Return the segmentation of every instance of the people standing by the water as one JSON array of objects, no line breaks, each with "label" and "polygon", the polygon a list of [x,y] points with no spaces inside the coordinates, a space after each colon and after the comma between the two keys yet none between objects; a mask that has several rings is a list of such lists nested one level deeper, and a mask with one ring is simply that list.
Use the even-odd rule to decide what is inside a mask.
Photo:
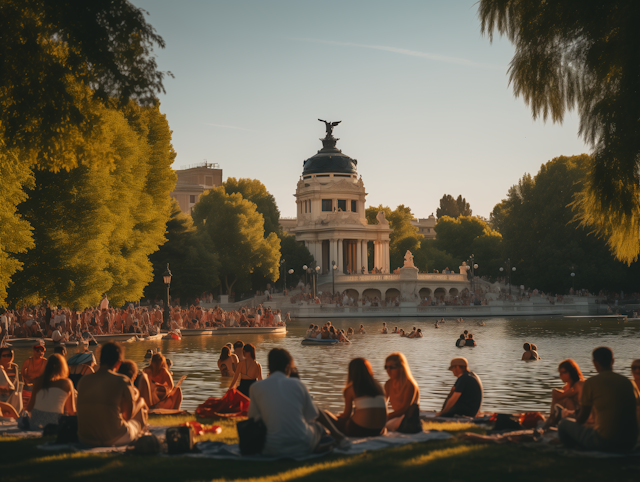
[{"label": "people standing by the water", "polygon": [[236,368],[238,364],[238,359],[235,354],[231,354],[231,350],[228,346],[224,346],[221,351],[220,357],[217,363],[221,373],[221,376],[226,377],[232,377],[235,372]]},{"label": "people standing by the water", "polygon": [[239,378],[240,382],[237,389],[246,396],[249,397],[249,390],[253,383],[262,379],[262,366],[256,361],[255,348],[254,344],[245,344],[242,349],[244,353],[243,360],[240,361],[236,369],[232,380],[229,386],[229,389],[234,388]]},{"label": "people standing by the water", "polygon": [[243,353],[244,342],[240,340],[237,340],[233,345],[233,353],[235,354],[238,359],[238,363],[242,362],[244,359],[244,351]]},{"label": "people standing by the water", "polygon": [[404,355],[398,351],[387,356],[384,367],[390,379],[385,384],[385,395],[391,406],[392,412],[388,414],[386,426],[387,430],[392,431],[410,431],[415,429],[416,418],[419,425],[419,410],[420,394],[418,386],[412,375],[407,361]]},{"label": "people standing by the water", "polygon": [[[633,385],[629,379],[613,371],[614,358],[612,350],[607,347],[597,347],[592,354],[593,363],[598,374],[586,380],[583,385],[580,403],[581,407],[575,419],[562,419],[558,425],[558,434],[561,440],[566,446],[592,450],[611,452],[623,452],[631,450],[638,441],[638,429],[636,405],[636,396]],[[585,425],[593,409],[596,413],[596,427],[589,427]]]},{"label": "people standing by the water", "polygon": [[473,372],[469,371],[468,362],[466,358],[462,357],[458,357],[451,360],[449,369],[457,379],[445,401],[441,411],[436,413],[436,416],[449,417],[453,417],[457,415],[475,417],[479,411],[482,403],[483,395],[483,388],[480,378]]}]

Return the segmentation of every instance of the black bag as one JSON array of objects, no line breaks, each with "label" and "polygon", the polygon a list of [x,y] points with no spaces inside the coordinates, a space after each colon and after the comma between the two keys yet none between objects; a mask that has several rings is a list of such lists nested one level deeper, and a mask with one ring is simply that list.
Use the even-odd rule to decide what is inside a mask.
[{"label": "black bag", "polygon": [[422,432],[422,426],[419,415],[419,406],[417,403],[413,403],[407,410],[401,423],[397,430],[397,431],[401,433],[412,434]]},{"label": "black bag", "polygon": [[249,418],[249,420],[237,422],[237,430],[239,438],[239,448],[242,455],[253,455],[260,454],[265,446],[267,430],[266,426],[262,420],[256,420]]},{"label": "black bag", "polygon": [[76,443],[79,441],[78,436],[78,425],[77,416],[62,416],[59,420],[57,433],[56,444]]},{"label": "black bag", "polygon": [[192,427],[188,426],[181,426],[177,427],[171,427],[166,430],[166,439],[168,451],[169,454],[181,454],[191,452],[194,446],[194,431]]}]

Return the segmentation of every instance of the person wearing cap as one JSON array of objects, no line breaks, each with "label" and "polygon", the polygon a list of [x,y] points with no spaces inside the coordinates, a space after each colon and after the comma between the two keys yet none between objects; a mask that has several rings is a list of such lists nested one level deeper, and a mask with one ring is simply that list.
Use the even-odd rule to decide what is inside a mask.
[{"label": "person wearing cap", "polygon": [[40,377],[44,372],[47,361],[44,355],[45,351],[45,344],[43,339],[38,339],[33,346],[33,355],[25,360],[22,367],[22,374],[23,380],[26,386],[31,386],[36,378]]},{"label": "person wearing cap", "polygon": [[483,388],[480,378],[473,372],[469,372],[467,359],[463,357],[452,358],[449,369],[457,378],[455,383],[443,406],[442,411],[438,412],[435,416],[446,417],[452,417],[456,415],[472,417],[475,417],[480,409],[483,397]]}]

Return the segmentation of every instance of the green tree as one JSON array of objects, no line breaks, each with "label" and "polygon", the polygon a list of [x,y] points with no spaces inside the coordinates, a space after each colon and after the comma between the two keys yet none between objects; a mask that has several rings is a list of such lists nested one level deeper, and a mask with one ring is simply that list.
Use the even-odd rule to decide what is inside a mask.
[{"label": "green tree", "polygon": [[310,266],[313,261],[313,257],[307,248],[302,242],[296,241],[295,236],[284,233],[281,238],[281,259],[285,260],[283,268],[295,270],[292,275],[287,274],[287,284],[291,286],[296,284],[299,277],[304,277],[304,272],[301,267],[305,265]]},{"label": "green tree", "polygon": [[470,216],[461,216],[456,219],[446,216],[439,219],[435,227],[437,235],[436,244],[438,248],[451,254],[457,258],[465,260],[472,254],[472,247],[475,240],[480,237],[486,235],[494,235],[499,237],[500,235],[492,230],[486,222],[478,218]]},{"label": "green tree", "polygon": [[640,51],[632,47],[638,44],[639,37],[640,3],[635,0],[604,1],[584,3],[573,0],[546,1],[542,0],[480,0],[479,11],[482,31],[492,39],[495,32],[505,35],[516,46],[509,70],[509,79],[516,96],[521,96],[530,107],[534,118],[551,118],[553,122],[562,122],[566,111],[575,108],[580,116],[579,134],[592,147],[591,160],[577,197],[578,216],[583,225],[595,230],[607,239],[614,256],[628,264],[636,260],[640,251],[640,92],[637,87],[639,79]]},{"label": "green tree", "polygon": [[470,204],[465,201],[467,200],[460,195],[455,200],[450,194],[445,194],[440,201],[440,207],[436,211],[436,217],[439,219],[444,216],[448,216],[452,218],[456,218],[460,216],[471,216],[472,212]]},{"label": "green tree", "polygon": [[34,246],[30,224],[18,213],[17,206],[26,199],[24,188],[32,187],[34,183],[33,175],[28,167],[18,159],[14,152],[8,149],[0,138],[0,179],[2,179],[2,187],[0,191],[0,307],[4,307],[7,299],[7,289],[15,273],[22,269],[22,262],[16,257]]},{"label": "green tree", "polygon": [[446,267],[452,270],[456,270],[461,265],[462,260],[454,257],[447,252],[438,248],[437,246],[436,239],[423,239],[419,248],[415,254],[414,263],[419,270],[431,272],[435,270],[442,272]]},{"label": "green tree", "polygon": [[265,185],[256,179],[242,178],[238,179],[231,177],[226,180],[223,184],[226,194],[240,193],[242,197],[254,203],[258,212],[264,217],[264,223],[265,237],[271,233],[275,233],[281,237],[282,231],[279,223],[280,213],[273,195],[268,192]]},{"label": "green tree", "polygon": [[22,151],[21,162],[37,161],[40,167],[54,170],[74,168],[79,161],[73,150],[94,135],[101,122],[95,104],[110,108],[117,102],[124,106],[131,98],[143,105],[156,104],[156,93],[163,92],[163,73],[158,71],[152,52],[154,45],[164,47],[164,41],[145,20],[143,11],[126,0],[80,2],[76,0],[3,0],[0,4],[0,118],[0,135],[9,147]]},{"label": "green tree", "polygon": [[404,266],[404,257],[407,250],[414,252],[419,248],[421,241],[424,237],[418,233],[418,228],[412,225],[413,215],[410,208],[400,204],[393,212],[389,207],[381,205],[377,207],[368,207],[364,213],[369,224],[378,224],[377,215],[380,211],[385,212],[385,217],[389,222],[390,228],[394,230],[390,235],[390,246],[389,244],[391,270]]},{"label": "green tree", "polygon": [[571,286],[570,272],[576,272],[576,287],[587,288],[594,293],[602,289],[636,291],[638,284],[634,275],[638,270],[637,263],[628,268],[609,253],[605,241],[590,234],[588,230],[576,223],[570,206],[576,194],[582,190],[590,163],[589,155],[556,158],[542,165],[536,177],[525,175],[518,184],[509,189],[508,196],[493,209],[492,218],[495,227],[502,234],[505,255],[510,257],[513,265],[517,267],[517,284],[523,284],[552,292],[565,293]]},{"label": "green tree", "polygon": [[204,292],[210,292],[220,284],[218,271],[219,267],[218,257],[215,253],[215,248],[207,232],[203,230],[198,231],[193,224],[192,218],[181,211],[178,202],[172,199],[171,216],[166,225],[166,235],[167,241],[154,253],[149,258],[153,267],[153,281],[144,289],[144,296],[152,299],[157,296],[164,300],[166,293],[163,277],[168,262],[172,273],[171,288],[172,296],[183,300],[192,299]]},{"label": "green tree", "polygon": [[255,204],[245,199],[239,193],[227,194],[222,186],[205,192],[193,208],[192,216],[198,229],[204,230],[209,234],[220,262],[220,279],[229,295],[238,280],[249,278],[254,273],[259,273],[273,281],[277,281],[279,274],[280,248],[280,240],[274,232],[264,237],[264,219],[257,210]]}]

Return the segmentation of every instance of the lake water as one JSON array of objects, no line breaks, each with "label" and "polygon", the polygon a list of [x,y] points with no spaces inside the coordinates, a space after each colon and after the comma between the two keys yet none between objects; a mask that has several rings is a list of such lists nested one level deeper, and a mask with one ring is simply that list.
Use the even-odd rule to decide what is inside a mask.
[{"label": "lake water", "polygon": [[[263,366],[263,374],[267,376],[267,354],[272,347],[283,347],[291,352],[303,381],[320,406],[339,411],[343,408],[342,389],[345,384],[348,362],[355,357],[366,357],[372,364],[376,378],[383,384],[387,377],[383,368],[385,356],[396,351],[404,352],[420,388],[422,409],[439,410],[455,379],[447,368],[452,357],[465,356],[469,361],[470,369],[478,374],[483,383],[485,392],[482,410],[491,411],[547,411],[550,403],[551,389],[562,385],[557,372],[557,364],[566,358],[574,358],[587,378],[595,374],[590,354],[596,346],[610,346],[615,356],[614,370],[630,378],[630,361],[640,357],[640,323],[614,320],[544,318],[484,319],[486,326],[478,326],[478,320],[466,320],[462,324],[450,319],[438,329],[434,329],[433,320],[402,318],[331,319],[332,324],[340,328],[357,327],[363,323],[368,334],[353,336],[352,345],[320,346],[302,346],[301,342],[310,321],[295,321],[290,324],[286,335],[222,335],[184,338],[180,341],[167,340],[126,344],[126,357],[136,361],[142,367],[148,365],[143,356],[148,348],[159,348],[174,364],[172,370],[176,381],[184,374],[189,375],[183,384],[184,401],[183,408],[191,411],[210,396],[222,397],[231,379],[221,377],[216,365],[223,344],[239,340],[256,345],[257,359]],[[391,334],[383,335],[379,333],[383,320],[392,330],[395,325],[408,331],[414,326],[421,328],[426,336],[419,339],[410,339]],[[541,360],[533,362],[520,361],[524,341],[537,344]],[[474,334],[478,347],[455,348],[455,341],[465,328]],[[15,362],[20,365],[30,353],[30,349],[17,349]],[[68,357],[78,350],[70,347]],[[47,347],[47,355],[53,352]]]}]

